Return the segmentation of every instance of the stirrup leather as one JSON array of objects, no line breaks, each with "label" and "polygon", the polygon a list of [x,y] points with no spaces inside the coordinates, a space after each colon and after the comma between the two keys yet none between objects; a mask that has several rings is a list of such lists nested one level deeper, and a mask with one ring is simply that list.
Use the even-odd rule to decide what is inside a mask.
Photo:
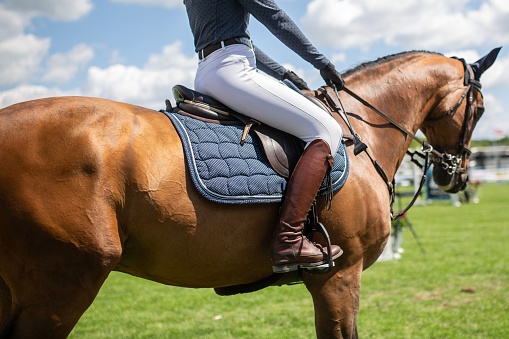
[{"label": "stirrup leather", "polygon": [[329,272],[335,265],[334,260],[338,257],[342,255],[343,251],[342,251],[334,258],[332,256],[332,246],[329,235],[325,227],[318,219],[318,215],[317,211],[316,200],[312,203],[308,218],[308,223],[305,228],[306,232],[306,236],[314,232],[317,232],[322,235],[325,240],[328,256],[324,263],[322,262],[318,263],[314,265],[313,264],[307,265],[302,268],[307,270],[309,274],[324,274]]}]

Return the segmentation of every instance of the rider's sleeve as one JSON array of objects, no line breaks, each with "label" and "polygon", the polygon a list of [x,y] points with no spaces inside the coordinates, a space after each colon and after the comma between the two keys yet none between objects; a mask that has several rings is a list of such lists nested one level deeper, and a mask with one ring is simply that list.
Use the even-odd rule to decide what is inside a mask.
[{"label": "rider's sleeve", "polygon": [[260,49],[256,46],[254,46],[256,61],[257,68],[269,75],[281,81],[287,69],[275,61],[266,54]]},{"label": "rider's sleeve", "polygon": [[274,0],[237,0],[241,5],[268,29],[273,34],[289,48],[318,69],[324,68],[330,61],[316,49],[288,15],[276,4]]}]

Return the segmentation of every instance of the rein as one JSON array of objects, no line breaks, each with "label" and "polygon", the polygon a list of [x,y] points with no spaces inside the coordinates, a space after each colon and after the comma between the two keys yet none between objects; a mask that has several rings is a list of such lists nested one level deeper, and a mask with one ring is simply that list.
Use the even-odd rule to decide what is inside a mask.
[{"label": "rein", "polygon": [[[395,198],[395,180],[389,181],[388,177],[379,162],[372,157],[365,144],[361,142],[359,137],[352,128],[342,104],[336,87],[332,86],[339,102],[342,107],[339,107],[322,86],[321,91],[329,103],[342,118],[344,120],[354,137],[354,154],[356,155],[363,151],[367,154],[375,168],[387,185],[391,199],[390,206],[391,219],[395,220],[406,213],[413,205],[420,194],[426,179],[426,174],[432,162],[441,164],[448,174],[460,173],[464,173],[467,169],[459,168],[462,158],[471,154],[470,149],[466,146],[469,133],[468,124],[470,117],[474,114],[473,99],[473,88],[480,89],[482,85],[474,79],[473,72],[471,66],[462,59],[458,59],[463,63],[465,70],[464,86],[468,86],[455,105],[442,115],[438,117],[426,120],[429,121],[437,121],[448,116],[453,116],[461,105],[463,101],[468,95],[468,99],[462,134],[458,148],[458,155],[453,155],[444,151],[440,152],[436,150],[426,141],[422,140],[375,107],[367,101],[345,86],[342,90],[379,115],[400,131],[420,144],[422,149],[422,153],[406,151],[406,153],[411,156],[411,161],[422,169],[423,173],[418,188],[411,201],[406,208],[395,215],[393,213]],[[416,154],[425,160],[422,166],[414,157]],[[442,149],[453,149],[457,146]],[[430,163],[430,154],[433,154],[432,158]]]}]

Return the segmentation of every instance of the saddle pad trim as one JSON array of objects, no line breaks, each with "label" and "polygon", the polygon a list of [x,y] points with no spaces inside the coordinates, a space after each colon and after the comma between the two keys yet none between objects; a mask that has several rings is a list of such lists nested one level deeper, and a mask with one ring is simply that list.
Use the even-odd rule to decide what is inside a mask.
[{"label": "saddle pad trim", "polygon": [[[199,167],[194,156],[193,143],[187,129],[184,124],[184,119],[194,119],[176,112],[169,112],[161,110],[172,122],[180,136],[186,157],[186,161],[188,165],[191,178],[197,190],[207,199],[214,202],[226,204],[272,203],[275,202],[281,202],[286,185],[287,180],[275,172],[271,176],[271,187],[266,188],[268,193],[263,194],[239,195],[224,195],[210,189],[204,181],[200,177],[198,169]],[[335,172],[335,178],[333,175],[333,187],[335,192],[340,189],[348,177],[349,167],[349,161],[344,144],[339,147],[343,147],[341,156],[344,156],[345,167],[342,172]],[[253,144],[259,143],[249,135],[247,141]],[[325,191],[323,188],[318,194],[323,195]],[[269,163],[265,161],[272,172]]]}]

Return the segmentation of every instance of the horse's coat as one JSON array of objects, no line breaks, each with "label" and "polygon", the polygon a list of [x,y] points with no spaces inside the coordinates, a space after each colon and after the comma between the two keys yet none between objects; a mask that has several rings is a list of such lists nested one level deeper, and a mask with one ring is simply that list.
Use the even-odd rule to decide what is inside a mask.
[{"label": "horse's coat", "polygon": [[[144,108],[102,99],[79,97],[62,97],[23,102],[0,110],[0,297],[0,337],[26,338],[33,337],[66,337],[90,305],[110,272],[116,270],[166,284],[189,287],[219,287],[250,283],[272,274],[269,247],[278,212],[278,204],[219,205],[205,200],[194,188],[186,168],[180,139],[165,115]],[[389,194],[386,185],[365,153],[353,157],[352,147],[348,147],[351,164],[350,177],[341,191],[334,196],[332,208],[319,213],[334,243],[345,249],[333,271],[325,275],[303,276],[314,301],[317,337],[355,337],[361,272],[375,262],[385,245],[390,232]],[[461,104],[456,114],[434,122],[425,120],[445,112],[457,102],[464,89],[464,70],[461,62],[436,54],[421,52],[411,52],[383,59],[346,73],[347,86],[415,134],[420,127],[432,145],[457,145],[465,123],[473,125],[472,121],[464,122],[466,100]],[[353,125],[391,180],[412,140],[342,91],[341,98]],[[448,188],[453,189],[464,184],[467,176],[455,176]],[[474,89],[473,105],[482,109],[482,95]]]}]

